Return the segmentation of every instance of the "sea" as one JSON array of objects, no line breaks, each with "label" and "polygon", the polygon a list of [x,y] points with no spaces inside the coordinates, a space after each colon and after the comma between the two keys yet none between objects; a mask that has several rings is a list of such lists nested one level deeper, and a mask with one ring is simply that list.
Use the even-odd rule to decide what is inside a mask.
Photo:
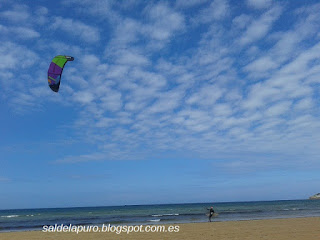
[{"label": "sea", "polygon": [[42,230],[44,226],[57,225],[100,225],[104,224],[119,225],[138,225],[161,224],[174,224],[185,223],[208,222],[208,209],[211,205],[218,214],[211,220],[216,221],[232,221],[262,219],[294,218],[305,217],[320,217],[320,200],[284,200],[282,201],[267,201],[245,202],[230,202],[208,203],[168,204],[146,205],[128,205],[122,206],[88,207],[54,208],[0,210],[0,232],[36,230]]}]

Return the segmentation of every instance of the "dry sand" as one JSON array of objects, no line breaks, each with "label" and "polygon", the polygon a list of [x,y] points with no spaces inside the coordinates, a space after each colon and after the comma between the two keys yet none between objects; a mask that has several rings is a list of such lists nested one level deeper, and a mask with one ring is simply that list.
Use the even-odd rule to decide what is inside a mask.
[{"label": "dry sand", "polygon": [[77,239],[81,240],[100,239],[139,239],[143,240],[152,239],[181,239],[185,240],[189,239],[200,240],[212,239],[217,240],[231,240],[235,239],[240,240],[257,240],[261,239],[266,240],[320,240],[320,217],[312,217],[308,218],[282,219],[261,220],[241,221],[202,223],[174,224],[180,228],[178,233],[132,233],[128,234],[124,233],[119,234],[113,233],[79,233],[78,235],[75,233],[45,233],[40,231],[18,232],[0,233],[0,240],[37,240],[41,239],[48,240],[55,239],[62,240]]}]

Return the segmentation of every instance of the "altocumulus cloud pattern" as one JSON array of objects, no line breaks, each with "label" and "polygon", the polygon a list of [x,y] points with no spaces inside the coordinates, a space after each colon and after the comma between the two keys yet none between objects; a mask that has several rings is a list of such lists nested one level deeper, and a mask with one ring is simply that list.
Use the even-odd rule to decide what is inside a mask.
[{"label": "altocumulus cloud pattern", "polygon": [[[53,144],[64,144],[66,137],[73,144],[85,146],[84,151],[76,154],[71,151],[51,161],[55,163],[71,163],[110,160],[142,160],[158,158],[191,158],[217,160],[216,164],[221,168],[231,168],[264,169],[270,167],[292,167],[319,166],[314,157],[319,155],[320,132],[319,109],[320,55],[320,4],[314,2],[244,1],[240,4],[236,1],[219,0],[209,1],[112,1],[64,0],[56,4],[40,2],[33,4],[28,4],[21,1],[1,1],[0,6],[0,55],[0,75],[1,97],[13,114],[29,115],[37,111],[49,111],[49,105],[67,109],[64,116],[69,119],[62,128],[68,129],[68,135],[57,135]],[[60,54],[74,56],[76,60],[67,66],[63,76],[65,80],[57,96],[47,87],[46,76],[48,65],[54,56]]]}]

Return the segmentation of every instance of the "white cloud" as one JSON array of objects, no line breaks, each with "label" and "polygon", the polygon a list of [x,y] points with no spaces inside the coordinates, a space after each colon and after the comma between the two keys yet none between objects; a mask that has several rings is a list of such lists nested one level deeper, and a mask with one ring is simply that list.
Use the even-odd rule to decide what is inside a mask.
[{"label": "white cloud", "polygon": [[246,100],[242,102],[243,107],[247,109],[254,109],[259,108],[265,105],[267,100],[272,101],[279,100],[279,97],[281,97],[281,89],[267,85],[267,84],[258,83],[254,85],[249,89],[249,92],[248,97]]},{"label": "white cloud", "polygon": [[212,122],[210,115],[205,111],[196,110],[192,109],[194,110],[185,110],[178,113],[178,115],[180,118],[180,124],[184,125],[187,129],[196,132],[200,132],[207,131],[211,128],[213,123]]},{"label": "white cloud", "polygon": [[[0,68],[3,69],[14,68],[16,65],[17,61],[13,55],[12,54],[9,54],[5,55],[5,56],[1,58],[0,63]],[[0,53],[3,53],[3,49],[1,47],[0,49]]]},{"label": "white cloud", "polygon": [[74,101],[79,102],[85,104],[92,102],[94,99],[94,97],[92,93],[84,91],[79,92],[75,93],[73,99],[74,97]]},{"label": "white cloud", "polygon": [[49,21],[49,17],[48,15],[49,11],[48,8],[44,7],[38,7],[35,11],[35,13],[33,17],[33,21],[37,24],[39,25],[43,25],[47,23]]},{"label": "white cloud", "polygon": [[232,107],[229,105],[224,103],[222,104],[215,104],[213,107],[213,115],[216,116],[228,116],[232,115],[233,111],[232,112]]},{"label": "white cloud", "polygon": [[104,109],[106,109],[110,111],[118,111],[120,110],[122,106],[121,93],[117,91],[114,91],[110,90],[106,92],[105,91],[105,96],[101,98],[102,103],[101,104],[100,106]]},{"label": "white cloud", "polygon": [[86,67],[90,69],[96,69],[96,68],[100,63],[100,59],[96,56],[92,54],[88,54],[84,55],[82,58],[78,59],[80,60],[82,65],[84,66],[82,67]]},{"label": "white cloud", "polygon": [[263,9],[268,7],[272,4],[272,0],[247,0],[247,5],[250,7],[257,9]]},{"label": "white cloud", "polygon": [[271,28],[273,24],[279,17],[282,11],[282,10],[279,6],[275,6],[262,15],[259,19],[255,20],[250,24],[246,30],[246,31],[240,39],[240,44],[244,45],[247,44],[251,43],[260,39],[266,35]]},{"label": "white cloud", "polygon": [[300,100],[295,104],[295,108],[298,110],[309,110],[313,108],[314,106],[313,100],[309,97],[305,98],[304,98]]},{"label": "white cloud", "polygon": [[229,4],[227,0],[215,0],[207,7],[206,7],[202,10],[200,12],[196,17],[191,20],[193,22],[197,24],[206,23],[211,23],[214,21],[222,20],[228,16],[229,12]]},{"label": "white cloud", "polygon": [[91,43],[92,43],[96,42],[100,40],[100,34],[97,28],[90,26],[79,21],[67,18],[57,17],[55,17],[52,24],[51,23],[51,28],[55,30],[61,30],[67,33],[71,36],[75,37],[79,37],[86,42]]},{"label": "white cloud", "polygon": [[278,67],[278,64],[273,61],[270,57],[266,57],[264,56],[248,64],[244,69],[245,71],[249,72],[255,77],[264,77],[266,72],[275,68]]},{"label": "white cloud", "polygon": [[252,17],[248,15],[244,14],[242,14],[236,17],[232,20],[233,25],[237,27],[238,28],[242,29],[248,26],[248,24],[252,21]]},{"label": "white cloud", "polygon": [[306,70],[310,67],[308,65],[313,61],[317,59],[319,59],[320,47],[320,42],[309,49],[303,52],[295,59],[291,62],[287,64],[281,69],[280,74],[290,74],[288,73],[294,74],[298,74]]},{"label": "white cloud", "polygon": [[70,6],[77,9],[80,13],[81,14],[88,14],[88,13],[94,16],[98,16],[104,18],[115,17],[115,16],[112,12],[112,6],[118,1],[110,0],[104,0],[96,1],[92,2],[91,0],[67,0],[63,1],[63,4]]},{"label": "white cloud", "polygon": [[161,94],[161,96],[151,107],[146,110],[149,112],[154,113],[165,112],[167,113],[173,110],[179,106],[180,106],[181,102],[181,98],[183,97],[183,92],[179,91],[180,90],[176,91],[172,90]]},{"label": "white cloud", "polygon": [[107,158],[108,157],[104,154],[100,153],[96,153],[94,154],[89,154],[77,156],[70,156],[60,159],[54,161],[53,163],[76,163],[80,162],[97,161],[106,160]]},{"label": "white cloud", "polygon": [[48,13],[48,8],[40,6],[32,5],[15,4],[8,10],[1,12],[0,13],[0,19],[2,19],[6,20],[11,24],[10,28],[16,27],[19,28],[26,28],[31,29],[35,26],[39,25],[43,25],[48,22],[49,18]]},{"label": "white cloud", "polygon": [[214,85],[210,86],[211,85],[206,85],[199,89],[189,97],[186,101],[186,103],[193,105],[204,106],[213,106],[216,101],[221,97],[224,92],[223,90],[218,87]]},{"label": "white cloud", "polygon": [[[133,19],[125,18],[120,20],[118,24],[116,25],[114,33],[114,37],[112,40],[113,44],[111,44],[115,47],[116,47],[120,45],[120,47],[124,47],[129,43],[135,42],[139,40],[139,36],[143,33],[141,33],[143,26],[141,23]],[[108,51],[108,50],[109,49],[105,50]]]},{"label": "white cloud", "polygon": [[25,21],[29,20],[30,16],[29,10],[28,6],[24,5],[20,5],[16,4],[18,5],[14,5],[12,10],[10,10],[4,11],[0,13],[0,17],[4,18],[10,21],[15,23],[19,23],[23,24]]},{"label": "white cloud", "polygon": [[[2,57],[0,59],[0,69],[12,69],[27,68],[33,65],[38,59],[38,57],[36,53],[22,46],[8,42],[3,42],[0,46],[0,53]],[[23,60],[28,59],[28,62]]]},{"label": "white cloud", "polygon": [[36,31],[30,28],[26,27],[8,27],[1,25],[0,26],[0,32],[2,35],[2,37],[6,37],[8,39],[12,39],[13,37],[17,37],[17,38],[26,40],[40,37],[40,34]]},{"label": "white cloud", "polygon": [[24,27],[16,27],[18,28],[13,28],[12,30],[19,38],[28,39],[40,37],[40,36],[39,32],[36,31],[32,29]]},{"label": "white cloud", "polygon": [[48,8],[41,6],[43,7],[38,7],[36,10],[36,14],[39,15],[44,15],[48,14],[49,10],[48,12]]},{"label": "white cloud", "polygon": [[133,65],[137,66],[142,65],[147,65],[150,63],[146,56],[144,56],[138,52],[134,51],[130,51],[130,50],[125,49],[123,50],[119,50],[115,55],[117,56],[116,61],[117,63],[125,65]]},{"label": "white cloud", "polygon": [[202,4],[208,1],[209,0],[176,0],[176,7],[179,8],[187,8],[194,7],[198,5]]},{"label": "white cloud", "polygon": [[278,117],[276,116],[280,115],[287,113],[290,110],[291,102],[287,101],[285,101],[283,102],[277,103],[273,105],[266,110],[266,115],[271,116]]},{"label": "white cloud", "polygon": [[183,30],[185,26],[184,16],[170,8],[166,4],[160,3],[156,5],[152,5],[145,10],[148,17],[150,21],[150,23],[144,26],[144,33],[151,38],[155,40],[162,41],[167,40],[174,34],[179,31]]}]

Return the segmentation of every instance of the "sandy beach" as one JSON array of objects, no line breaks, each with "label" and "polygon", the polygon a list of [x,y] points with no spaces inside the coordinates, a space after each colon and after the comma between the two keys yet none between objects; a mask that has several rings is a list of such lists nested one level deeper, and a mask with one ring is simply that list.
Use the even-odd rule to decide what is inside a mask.
[{"label": "sandy beach", "polygon": [[132,233],[128,234],[124,233],[119,234],[113,233],[57,233],[45,233],[41,231],[12,232],[4,233],[0,233],[0,240],[37,240],[43,239],[47,240],[56,239],[60,240],[75,239],[85,240],[88,239],[193,239],[198,240],[202,239],[229,240],[235,239],[244,240],[270,239],[271,240],[315,240],[320,239],[320,217],[312,217],[308,218],[280,219],[241,221],[202,223],[174,224],[174,226],[179,226],[179,232],[163,233]]}]

